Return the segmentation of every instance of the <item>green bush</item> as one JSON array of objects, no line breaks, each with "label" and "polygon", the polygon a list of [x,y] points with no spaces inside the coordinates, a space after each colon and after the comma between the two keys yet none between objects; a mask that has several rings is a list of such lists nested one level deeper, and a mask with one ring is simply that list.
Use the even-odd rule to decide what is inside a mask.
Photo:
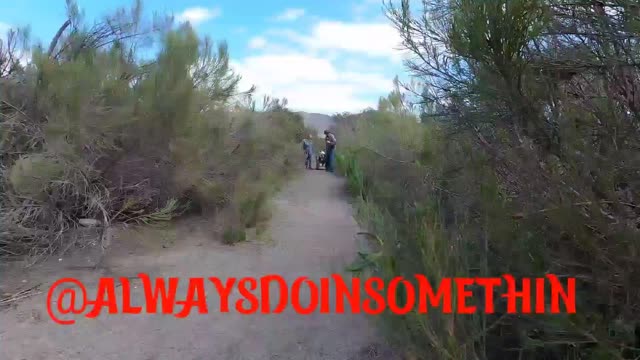
[{"label": "green bush", "polygon": [[[383,278],[424,274],[435,283],[444,277],[499,276],[507,272],[517,277],[539,277],[550,273],[577,278],[577,315],[545,315],[507,314],[504,302],[497,301],[495,314],[444,314],[436,310],[426,314],[411,313],[404,316],[385,313],[387,332],[412,358],[431,359],[610,359],[630,359],[638,356],[638,314],[633,310],[640,299],[635,283],[640,280],[637,253],[640,249],[639,217],[640,175],[635,166],[638,156],[638,116],[631,98],[622,99],[607,87],[610,80],[624,88],[616,68],[602,59],[588,59],[599,71],[577,66],[571,52],[585,44],[578,41],[560,47],[553,62],[531,45],[542,40],[534,29],[512,23],[538,15],[540,1],[454,1],[450,7],[441,5],[445,22],[428,22],[439,11],[427,1],[424,18],[394,7],[389,11],[411,51],[424,51],[412,67],[415,75],[435,82],[447,91],[427,90],[423,103],[441,101],[437,114],[427,108],[420,124],[408,109],[399,107],[396,93],[377,110],[339,117],[337,132],[341,142],[340,170],[347,178],[347,186],[357,198],[357,217],[366,229],[384,241],[383,251],[370,269]],[[443,33],[449,47],[452,67],[431,72],[438,59],[419,37],[428,38]],[[580,23],[594,15],[574,4],[569,7],[585,18],[569,18]],[[558,78],[556,72],[572,70],[577,78]],[[626,65],[630,60],[609,55],[608,61]],[[453,27],[429,31],[430,27],[448,24]],[[543,25],[560,32],[553,21]],[[476,304],[482,304],[483,296],[476,292]],[[633,69],[633,86],[637,86],[637,71]],[[620,47],[635,49],[637,45],[624,44]],[[562,6],[549,2],[556,11]],[[508,38],[523,35],[525,40]]]},{"label": "green bush", "polygon": [[46,196],[52,183],[58,181],[63,181],[65,173],[64,164],[55,158],[44,154],[31,154],[23,157],[15,161],[9,172],[9,182],[13,190],[16,194],[36,199],[41,199]]},{"label": "green bush", "polygon": [[240,242],[244,242],[246,239],[246,231],[243,229],[238,229],[230,227],[225,230],[223,234],[223,242],[228,245],[233,245]]},{"label": "green bush", "polygon": [[254,197],[247,199],[240,203],[240,215],[246,228],[253,228],[261,221],[268,219],[267,198],[266,193],[260,192]]},{"label": "green bush", "polygon": [[[240,206],[243,224],[252,226],[268,217],[268,198],[298,167],[291,157],[299,152],[299,142],[306,131],[301,116],[286,110],[286,100],[268,98],[262,110],[256,111],[251,91],[237,88],[241,77],[230,69],[226,42],[215,43],[208,38],[201,38],[187,23],[177,26],[169,19],[156,18],[150,21],[141,16],[141,3],[135,0],[132,9],[119,9],[89,25],[73,1],[68,4],[68,23],[48,47],[34,43],[30,66],[4,66],[4,62],[16,58],[7,53],[13,46],[0,48],[0,69],[11,69],[0,74],[0,157],[2,176],[0,204],[0,222],[10,230],[0,232],[0,253],[18,258],[31,253],[50,253],[58,247],[60,234],[77,226],[78,219],[91,218],[106,222],[145,222],[171,219],[189,207],[205,212],[229,205]],[[148,58],[153,47],[156,55]]]}]

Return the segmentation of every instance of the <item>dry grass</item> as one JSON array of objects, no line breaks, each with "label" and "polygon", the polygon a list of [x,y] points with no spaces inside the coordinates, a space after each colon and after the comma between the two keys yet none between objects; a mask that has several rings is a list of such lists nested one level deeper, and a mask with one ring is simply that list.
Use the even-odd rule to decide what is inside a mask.
[{"label": "dry grass", "polygon": [[25,299],[42,293],[39,289],[41,283],[30,287],[26,289],[23,289],[11,294],[2,294],[2,297],[0,297],[0,309],[11,306]]}]

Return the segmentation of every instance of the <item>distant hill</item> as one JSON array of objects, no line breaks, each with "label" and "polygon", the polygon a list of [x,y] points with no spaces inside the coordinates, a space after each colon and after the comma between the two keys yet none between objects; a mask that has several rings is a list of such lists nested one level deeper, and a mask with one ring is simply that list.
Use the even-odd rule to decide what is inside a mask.
[{"label": "distant hill", "polygon": [[322,135],[324,130],[332,126],[334,122],[331,116],[324,114],[315,113],[299,112],[300,115],[302,115],[306,127],[312,127],[318,130],[318,134]]}]

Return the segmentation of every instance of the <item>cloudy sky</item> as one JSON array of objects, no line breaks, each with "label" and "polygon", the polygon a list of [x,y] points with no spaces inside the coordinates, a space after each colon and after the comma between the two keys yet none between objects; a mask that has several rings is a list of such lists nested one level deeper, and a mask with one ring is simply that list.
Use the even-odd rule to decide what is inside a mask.
[{"label": "cloudy sky", "polygon": [[[378,97],[390,92],[394,75],[403,73],[398,36],[383,14],[381,0],[252,0],[248,1],[226,0],[145,0],[145,12],[173,13],[179,21],[190,21],[200,33],[209,35],[215,40],[226,40],[229,44],[233,65],[243,77],[244,86],[257,85],[259,93],[288,98],[291,109],[327,113],[346,111],[358,111],[376,104]],[[8,26],[30,25],[33,36],[47,44],[65,18],[64,0],[17,0],[13,1],[0,1],[0,31]],[[115,8],[130,4],[129,0],[77,0],[88,17],[95,17]]]}]

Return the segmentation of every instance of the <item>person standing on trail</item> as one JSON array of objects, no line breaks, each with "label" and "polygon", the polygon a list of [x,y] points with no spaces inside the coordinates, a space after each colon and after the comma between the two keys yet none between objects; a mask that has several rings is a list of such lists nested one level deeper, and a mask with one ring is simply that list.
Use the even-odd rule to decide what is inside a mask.
[{"label": "person standing on trail", "polygon": [[326,148],[326,163],[325,170],[329,172],[334,172],[335,160],[335,149],[337,141],[335,135],[326,129],[324,132],[325,136]]},{"label": "person standing on trail", "polygon": [[306,169],[312,169],[313,149],[313,138],[312,134],[309,134],[307,139],[303,139],[303,149],[305,153],[305,165]]}]

